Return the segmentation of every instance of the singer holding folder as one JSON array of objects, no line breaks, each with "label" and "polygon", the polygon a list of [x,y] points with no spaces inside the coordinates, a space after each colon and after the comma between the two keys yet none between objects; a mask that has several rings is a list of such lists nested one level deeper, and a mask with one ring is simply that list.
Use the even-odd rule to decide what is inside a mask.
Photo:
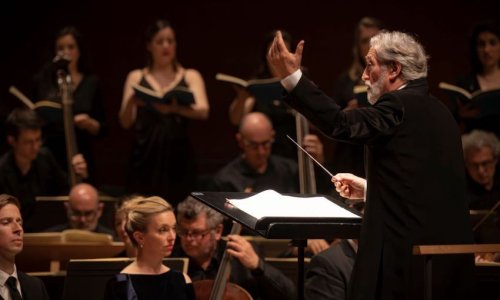
[{"label": "singer holding folder", "polygon": [[[61,99],[59,87],[57,80],[57,71],[61,68],[66,68],[71,79],[74,121],[77,146],[78,150],[85,158],[89,166],[91,182],[94,176],[94,154],[92,149],[95,139],[104,136],[106,132],[106,124],[103,93],[99,77],[93,73],[89,65],[89,57],[81,34],[75,27],[69,26],[61,29],[56,35],[54,43],[55,56],[49,60],[35,76],[31,98],[34,102],[47,101],[61,104]],[[56,109],[49,106],[43,106],[36,109],[37,112],[44,121],[44,146],[50,149],[57,161],[63,169],[67,171],[66,149],[62,109]]]},{"label": "singer holding folder", "polygon": [[[453,118],[445,106],[438,100],[430,95],[427,80],[427,57],[423,48],[412,36],[399,32],[382,32],[372,38],[362,79],[368,87],[368,98],[372,106],[344,111],[300,72],[304,41],[299,42],[295,53],[288,52],[278,31],[268,54],[268,59],[288,93],[284,101],[301,113],[322,131],[334,139],[365,145],[366,168],[367,172],[366,205],[359,247],[347,295],[347,299],[422,299],[422,288],[419,273],[412,273],[412,246],[423,244],[463,244],[472,243],[472,236],[465,197],[465,185],[464,162],[461,149],[460,134]],[[444,257],[433,260],[433,299],[471,299],[471,285],[473,273],[473,258],[469,256]],[[338,188],[351,187],[342,174],[337,174],[332,179],[337,182]]]}]

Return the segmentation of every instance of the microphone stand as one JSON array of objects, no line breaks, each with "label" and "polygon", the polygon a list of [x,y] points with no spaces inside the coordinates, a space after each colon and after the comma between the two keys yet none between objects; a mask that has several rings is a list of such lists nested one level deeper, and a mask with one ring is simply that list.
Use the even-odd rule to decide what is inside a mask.
[{"label": "microphone stand", "polygon": [[59,84],[60,93],[62,101],[65,139],[67,157],[69,182],[70,186],[73,186],[81,181],[81,177],[76,174],[72,165],[72,159],[78,152],[76,143],[74,125],[72,105],[73,105],[72,90],[72,82],[67,68],[69,61],[63,58],[58,60],[54,59],[54,62],[57,68],[58,86]]}]

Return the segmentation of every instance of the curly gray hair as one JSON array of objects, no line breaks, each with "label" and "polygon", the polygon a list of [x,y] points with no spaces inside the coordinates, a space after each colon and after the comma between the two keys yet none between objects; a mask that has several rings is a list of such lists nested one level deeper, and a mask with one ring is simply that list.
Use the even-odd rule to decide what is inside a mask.
[{"label": "curly gray hair", "polygon": [[486,147],[490,147],[495,158],[498,158],[500,154],[500,142],[494,133],[492,133],[480,130],[474,130],[467,134],[462,135],[462,144],[464,155],[465,156],[471,151],[476,151]]},{"label": "curly gray hair", "polygon": [[185,200],[178,204],[177,209],[177,220],[193,220],[197,218],[200,214],[205,213],[207,226],[210,230],[214,228],[223,222],[224,218],[222,215],[199,201],[190,196],[188,196]]},{"label": "curly gray hair", "polygon": [[370,39],[370,46],[376,51],[379,61],[384,64],[388,64],[392,62],[397,62],[401,64],[401,75],[404,80],[408,81],[426,77],[428,69],[427,62],[428,58],[423,47],[415,38],[408,34],[396,31],[382,31]]}]

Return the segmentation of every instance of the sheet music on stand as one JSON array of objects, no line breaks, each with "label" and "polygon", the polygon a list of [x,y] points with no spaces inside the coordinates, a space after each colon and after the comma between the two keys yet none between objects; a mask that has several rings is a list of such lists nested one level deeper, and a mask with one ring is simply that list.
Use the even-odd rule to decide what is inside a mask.
[{"label": "sheet music on stand", "polygon": [[359,218],[359,216],[340,206],[336,205],[332,205],[332,202],[322,196],[310,197],[298,197],[282,195],[273,190],[267,190],[251,196],[241,199],[228,199],[227,201],[236,207],[245,212],[258,219],[265,217],[310,217],[315,218],[326,217],[326,218],[334,216],[338,218]]},{"label": "sheet music on stand", "polygon": [[304,249],[307,244],[307,239],[334,238],[358,238],[362,220],[361,214],[355,210],[350,208],[341,201],[325,196],[296,194],[290,195],[282,195],[272,190],[268,190],[258,194],[221,192],[192,192],[191,196],[266,238],[279,239],[293,239],[293,245],[298,247],[298,266],[297,291],[299,300],[304,299]]},{"label": "sheet music on stand", "polygon": [[300,239],[323,238],[356,238],[359,234],[362,217],[358,211],[349,207],[341,201],[328,196],[316,195],[288,194],[282,195],[272,190],[268,190],[257,194],[230,192],[194,192],[190,195],[253,231],[267,238]]}]

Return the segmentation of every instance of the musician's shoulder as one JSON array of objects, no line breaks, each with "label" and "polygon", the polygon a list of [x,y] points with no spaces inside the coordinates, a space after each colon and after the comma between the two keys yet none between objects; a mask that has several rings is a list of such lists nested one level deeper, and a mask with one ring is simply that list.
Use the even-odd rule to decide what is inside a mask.
[{"label": "musician's shoulder", "polygon": [[135,69],[131,71],[130,71],[127,76],[128,80],[139,81],[140,79],[145,73],[143,69]]},{"label": "musician's shoulder", "polygon": [[53,154],[49,148],[45,147],[41,147],[39,152],[37,156],[37,160],[43,161],[46,162],[55,162],[55,158]]}]

